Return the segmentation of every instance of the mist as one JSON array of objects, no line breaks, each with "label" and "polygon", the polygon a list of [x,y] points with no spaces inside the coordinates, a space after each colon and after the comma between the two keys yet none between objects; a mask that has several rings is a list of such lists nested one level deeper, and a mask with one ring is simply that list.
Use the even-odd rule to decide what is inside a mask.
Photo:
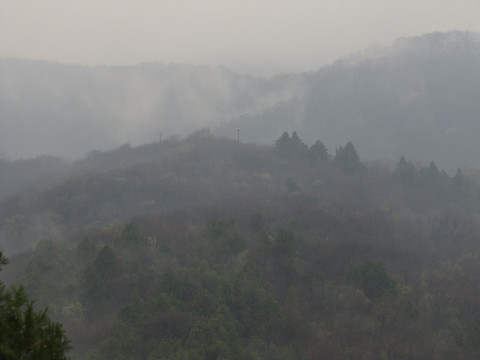
[{"label": "mist", "polygon": [[475,116],[478,112],[480,42],[478,33],[452,31],[398,39],[388,46],[372,46],[354,54],[350,54],[315,71],[264,77],[240,74],[225,67],[178,64],[146,63],[130,66],[88,66],[15,59],[0,60],[0,152],[12,159],[49,155],[78,158],[93,150],[113,149],[124,144],[137,145],[177,136],[185,137],[197,129],[210,127],[218,135],[235,138],[239,128],[242,141],[269,144],[285,131],[297,131],[309,144],[321,139],[332,150],[352,140],[367,159],[397,159],[401,155],[426,163],[433,160],[452,174],[459,167],[478,167]]},{"label": "mist", "polygon": [[13,158],[30,157],[46,154],[79,157],[92,150],[107,150],[127,143],[136,145],[174,136],[185,136],[199,128],[216,126],[242,114],[251,114],[262,111],[276,103],[290,98],[301,90],[301,80],[293,76],[284,81],[284,86],[272,86],[272,82],[266,79],[240,75],[223,67],[192,66],[179,64],[166,65],[155,63],[121,67],[90,67],[24,60],[0,60],[0,73],[2,80],[0,88],[0,131],[1,152]]},{"label": "mist", "polygon": [[243,74],[270,76],[283,73],[311,71],[332,62],[346,54],[359,51],[372,44],[387,45],[400,36],[413,36],[435,31],[463,30],[480,31],[478,20],[480,5],[476,0],[465,0],[454,4],[450,1],[381,1],[369,0],[356,3],[347,0],[335,1],[314,1],[266,0],[258,2],[248,1],[243,2],[212,0],[199,2],[185,1],[120,1],[102,0],[94,3],[76,0],[66,2],[57,0],[39,3],[5,0],[0,3],[0,57],[15,57],[89,65],[129,65],[146,62],[179,63],[216,66],[223,65]]},{"label": "mist", "polygon": [[308,1],[180,1],[124,0],[26,2],[7,0],[0,1],[0,280],[0,358],[44,358],[107,359],[187,358],[202,359],[323,359],[368,358],[478,360],[480,352],[480,255],[480,26],[478,1]]}]

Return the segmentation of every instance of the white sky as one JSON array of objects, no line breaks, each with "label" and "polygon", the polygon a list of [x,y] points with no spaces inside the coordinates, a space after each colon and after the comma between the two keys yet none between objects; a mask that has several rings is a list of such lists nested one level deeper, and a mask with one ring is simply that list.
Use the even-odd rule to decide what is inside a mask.
[{"label": "white sky", "polygon": [[119,65],[151,61],[223,65],[243,73],[269,75],[279,72],[293,72],[313,70],[346,54],[361,50],[372,44],[389,44],[398,37],[417,35],[433,31],[464,30],[480,31],[480,0],[272,0],[33,0],[0,0],[0,57],[19,57],[94,65],[100,64]]}]

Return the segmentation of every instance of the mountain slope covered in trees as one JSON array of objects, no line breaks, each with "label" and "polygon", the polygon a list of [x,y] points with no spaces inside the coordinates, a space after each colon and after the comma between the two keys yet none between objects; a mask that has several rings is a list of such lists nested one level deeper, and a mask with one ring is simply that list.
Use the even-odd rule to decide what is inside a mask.
[{"label": "mountain slope covered in trees", "polygon": [[2,247],[32,249],[10,256],[11,263],[2,274],[11,282],[21,282],[39,307],[47,306],[53,319],[62,323],[71,342],[73,359],[154,359],[169,358],[205,359],[218,358],[241,359],[362,359],[381,358],[404,359],[477,359],[480,349],[480,289],[478,285],[480,239],[480,187],[459,170],[453,177],[438,169],[434,162],[419,168],[403,157],[395,164],[365,161],[351,141],[333,151],[324,146],[321,139],[308,146],[296,133],[283,133],[272,146],[243,144],[200,130],[183,140],[168,140],[138,147],[123,147],[111,152],[97,152],[71,166],[91,170],[78,173],[45,191],[12,197],[0,203]]},{"label": "mountain slope covered in trees", "polygon": [[[6,284],[22,284],[38,310],[48,307],[53,324],[61,323],[72,345],[72,359],[386,359],[478,359],[480,352],[480,186],[475,179],[478,172],[462,165],[476,166],[479,95],[479,51],[477,34],[453,32],[397,41],[392,48],[370,50],[309,74],[282,76],[270,79],[246,78],[223,69],[182,66],[163,67],[155,64],[124,68],[91,68],[10,60],[1,63],[19,67],[1,80],[0,99],[2,146],[27,129],[39,143],[51,138],[46,130],[43,134],[30,119],[46,116],[73,151],[92,150],[98,140],[110,151],[90,151],[86,156],[72,161],[48,156],[22,160],[0,159],[0,254],[6,254],[11,263],[1,273],[2,300]],[[160,136],[153,126],[157,115],[177,120],[178,129],[194,124],[211,125],[182,138]],[[122,124],[141,141],[144,132],[157,140],[143,145],[118,145],[119,133],[112,133],[112,124]],[[236,136],[240,128],[240,141],[214,135],[221,132]],[[83,135],[70,143],[69,130]],[[191,101],[199,105],[178,110]],[[265,145],[246,142],[250,139],[261,140]],[[0,337],[0,351],[7,348]],[[25,83],[16,83],[21,73]]]},{"label": "mountain slope covered in trees", "polygon": [[226,124],[222,134],[231,134],[236,127],[242,129],[249,140],[256,142],[267,142],[272,131],[278,134],[285,130],[291,131],[296,130],[307,142],[314,142],[317,135],[321,133],[327,147],[335,148],[351,140],[358,145],[360,152],[368,159],[381,158],[392,159],[399,154],[425,162],[433,160],[451,173],[459,166],[480,167],[477,155],[480,150],[478,140],[480,132],[480,35],[475,33],[451,32],[430,34],[420,37],[399,39],[389,48],[382,49],[374,48],[342,60],[308,75],[306,88],[302,96],[280,103],[258,115],[246,116]]}]

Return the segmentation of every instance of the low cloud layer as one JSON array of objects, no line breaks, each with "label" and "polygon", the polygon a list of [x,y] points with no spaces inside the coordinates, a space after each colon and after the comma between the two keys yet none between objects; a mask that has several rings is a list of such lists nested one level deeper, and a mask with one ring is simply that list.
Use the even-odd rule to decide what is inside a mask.
[{"label": "low cloud layer", "polygon": [[0,4],[0,57],[17,57],[93,65],[121,65],[152,61],[216,65],[221,64],[243,73],[270,75],[282,72],[297,72],[313,70],[348,53],[358,51],[373,43],[387,44],[399,37],[417,35],[434,31],[447,31],[453,29],[480,31],[480,1],[464,0],[460,2],[424,0],[418,1],[384,1],[368,0],[359,2],[326,0],[322,1],[292,1],[288,0],[236,1],[211,0],[201,1],[102,0],[98,1],[63,0],[34,1],[3,0]]}]

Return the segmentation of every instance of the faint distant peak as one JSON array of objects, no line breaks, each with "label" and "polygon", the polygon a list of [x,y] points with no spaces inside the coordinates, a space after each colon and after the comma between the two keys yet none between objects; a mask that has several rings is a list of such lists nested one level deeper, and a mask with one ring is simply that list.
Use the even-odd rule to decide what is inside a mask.
[{"label": "faint distant peak", "polygon": [[480,54],[480,34],[475,32],[465,31],[450,31],[448,32],[436,32],[430,33],[420,36],[399,38],[393,43],[392,52],[395,54],[399,52],[404,53],[412,53],[412,52],[424,54],[426,55],[431,54],[433,55],[441,53],[470,52],[476,54]]},{"label": "faint distant peak", "polygon": [[443,54],[471,54],[476,56],[480,56],[480,33],[468,31],[449,31],[447,32],[433,32],[418,36],[408,37],[402,37],[395,40],[391,46],[386,46],[374,44],[369,46],[362,51],[350,54],[339,60],[337,63],[348,67],[355,66],[365,62],[389,59],[393,57],[416,56],[425,56],[423,57],[437,56]]}]

